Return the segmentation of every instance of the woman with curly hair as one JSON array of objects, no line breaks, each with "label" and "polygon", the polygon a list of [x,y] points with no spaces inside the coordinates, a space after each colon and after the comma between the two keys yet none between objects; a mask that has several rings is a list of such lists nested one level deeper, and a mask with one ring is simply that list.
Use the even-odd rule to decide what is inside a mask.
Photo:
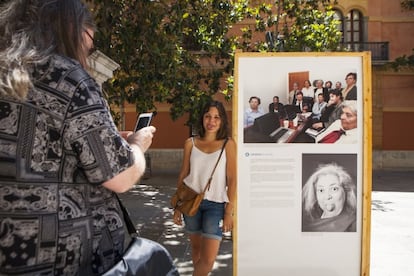
[{"label": "woman with curly hair", "polygon": [[307,181],[302,190],[302,207],[303,211],[302,222],[302,230],[305,232],[356,232],[356,207],[357,203],[356,196],[356,186],[350,175],[346,172],[344,168],[334,163],[319,166],[315,172],[310,177]]}]

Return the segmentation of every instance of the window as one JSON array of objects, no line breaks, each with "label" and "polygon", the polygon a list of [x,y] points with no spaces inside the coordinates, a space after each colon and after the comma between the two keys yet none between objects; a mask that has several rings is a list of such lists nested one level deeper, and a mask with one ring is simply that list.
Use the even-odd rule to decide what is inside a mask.
[{"label": "window", "polygon": [[348,42],[350,46],[353,50],[358,51],[359,43],[364,41],[363,40],[363,20],[361,12],[360,12],[356,10],[351,10],[348,14],[346,18],[345,26],[344,39],[347,44]]},{"label": "window", "polygon": [[334,16],[340,23],[338,28],[342,33],[341,43],[350,50],[354,51],[358,51],[363,50],[361,42],[363,42],[363,17],[361,12],[357,10],[351,10],[345,18],[343,14],[340,10],[334,9],[335,14]]}]

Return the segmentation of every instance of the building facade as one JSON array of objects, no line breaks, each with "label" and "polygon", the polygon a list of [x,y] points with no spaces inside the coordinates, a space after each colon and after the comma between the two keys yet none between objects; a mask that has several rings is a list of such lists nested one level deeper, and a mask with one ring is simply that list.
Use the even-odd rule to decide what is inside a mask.
[{"label": "building facade", "polygon": [[[414,11],[403,10],[399,0],[339,0],[335,8],[336,16],[341,22],[340,28],[343,34],[342,43],[343,47],[350,51],[371,51],[372,59],[372,87],[373,95],[372,104],[373,116],[372,120],[373,168],[403,168],[410,169],[414,168],[414,131],[410,131],[407,127],[410,121],[414,119],[414,69],[406,69],[396,71],[389,69],[384,69],[384,64],[404,55],[408,56],[413,54],[414,44]],[[158,104],[157,109],[157,114],[153,121],[157,131],[150,152],[153,169],[168,170],[178,170],[181,163],[181,152],[184,142],[190,135],[189,127],[185,125],[187,120],[185,116],[176,121],[171,120],[168,104]],[[132,130],[137,116],[134,106],[128,104],[125,108],[125,130]],[[231,103],[226,103],[228,114],[231,118]]]}]

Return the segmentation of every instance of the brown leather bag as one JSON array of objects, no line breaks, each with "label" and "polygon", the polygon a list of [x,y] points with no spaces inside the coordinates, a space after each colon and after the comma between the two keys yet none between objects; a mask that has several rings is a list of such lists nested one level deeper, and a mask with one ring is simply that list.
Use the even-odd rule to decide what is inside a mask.
[{"label": "brown leather bag", "polygon": [[204,197],[205,190],[201,193],[196,192],[185,184],[186,183],[181,183],[177,189],[176,193],[173,196],[171,200],[171,204],[173,208],[177,209],[187,216],[194,216],[197,212],[200,204]]},{"label": "brown leather bag", "polygon": [[220,154],[212,172],[207,184],[204,189],[202,193],[198,193],[189,187],[185,183],[181,183],[177,188],[176,193],[172,196],[171,201],[171,206],[175,209],[179,210],[184,214],[188,216],[194,216],[197,212],[202,200],[203,200],[205,192],[209,189],[213,175],[221,157],[226,144],[228,139],[226,139],[223,144]]}]

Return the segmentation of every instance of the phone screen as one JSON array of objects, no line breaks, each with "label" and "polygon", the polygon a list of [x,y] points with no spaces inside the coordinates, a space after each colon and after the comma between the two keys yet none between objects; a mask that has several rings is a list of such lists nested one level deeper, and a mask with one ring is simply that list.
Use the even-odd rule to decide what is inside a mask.
[{"label": "phone screen", "polygon": [[137,131],[142,128],[150,125],[152,116],[151,114],[147,114],[149,115],[139,116],[135,129],[135,131]]}]

